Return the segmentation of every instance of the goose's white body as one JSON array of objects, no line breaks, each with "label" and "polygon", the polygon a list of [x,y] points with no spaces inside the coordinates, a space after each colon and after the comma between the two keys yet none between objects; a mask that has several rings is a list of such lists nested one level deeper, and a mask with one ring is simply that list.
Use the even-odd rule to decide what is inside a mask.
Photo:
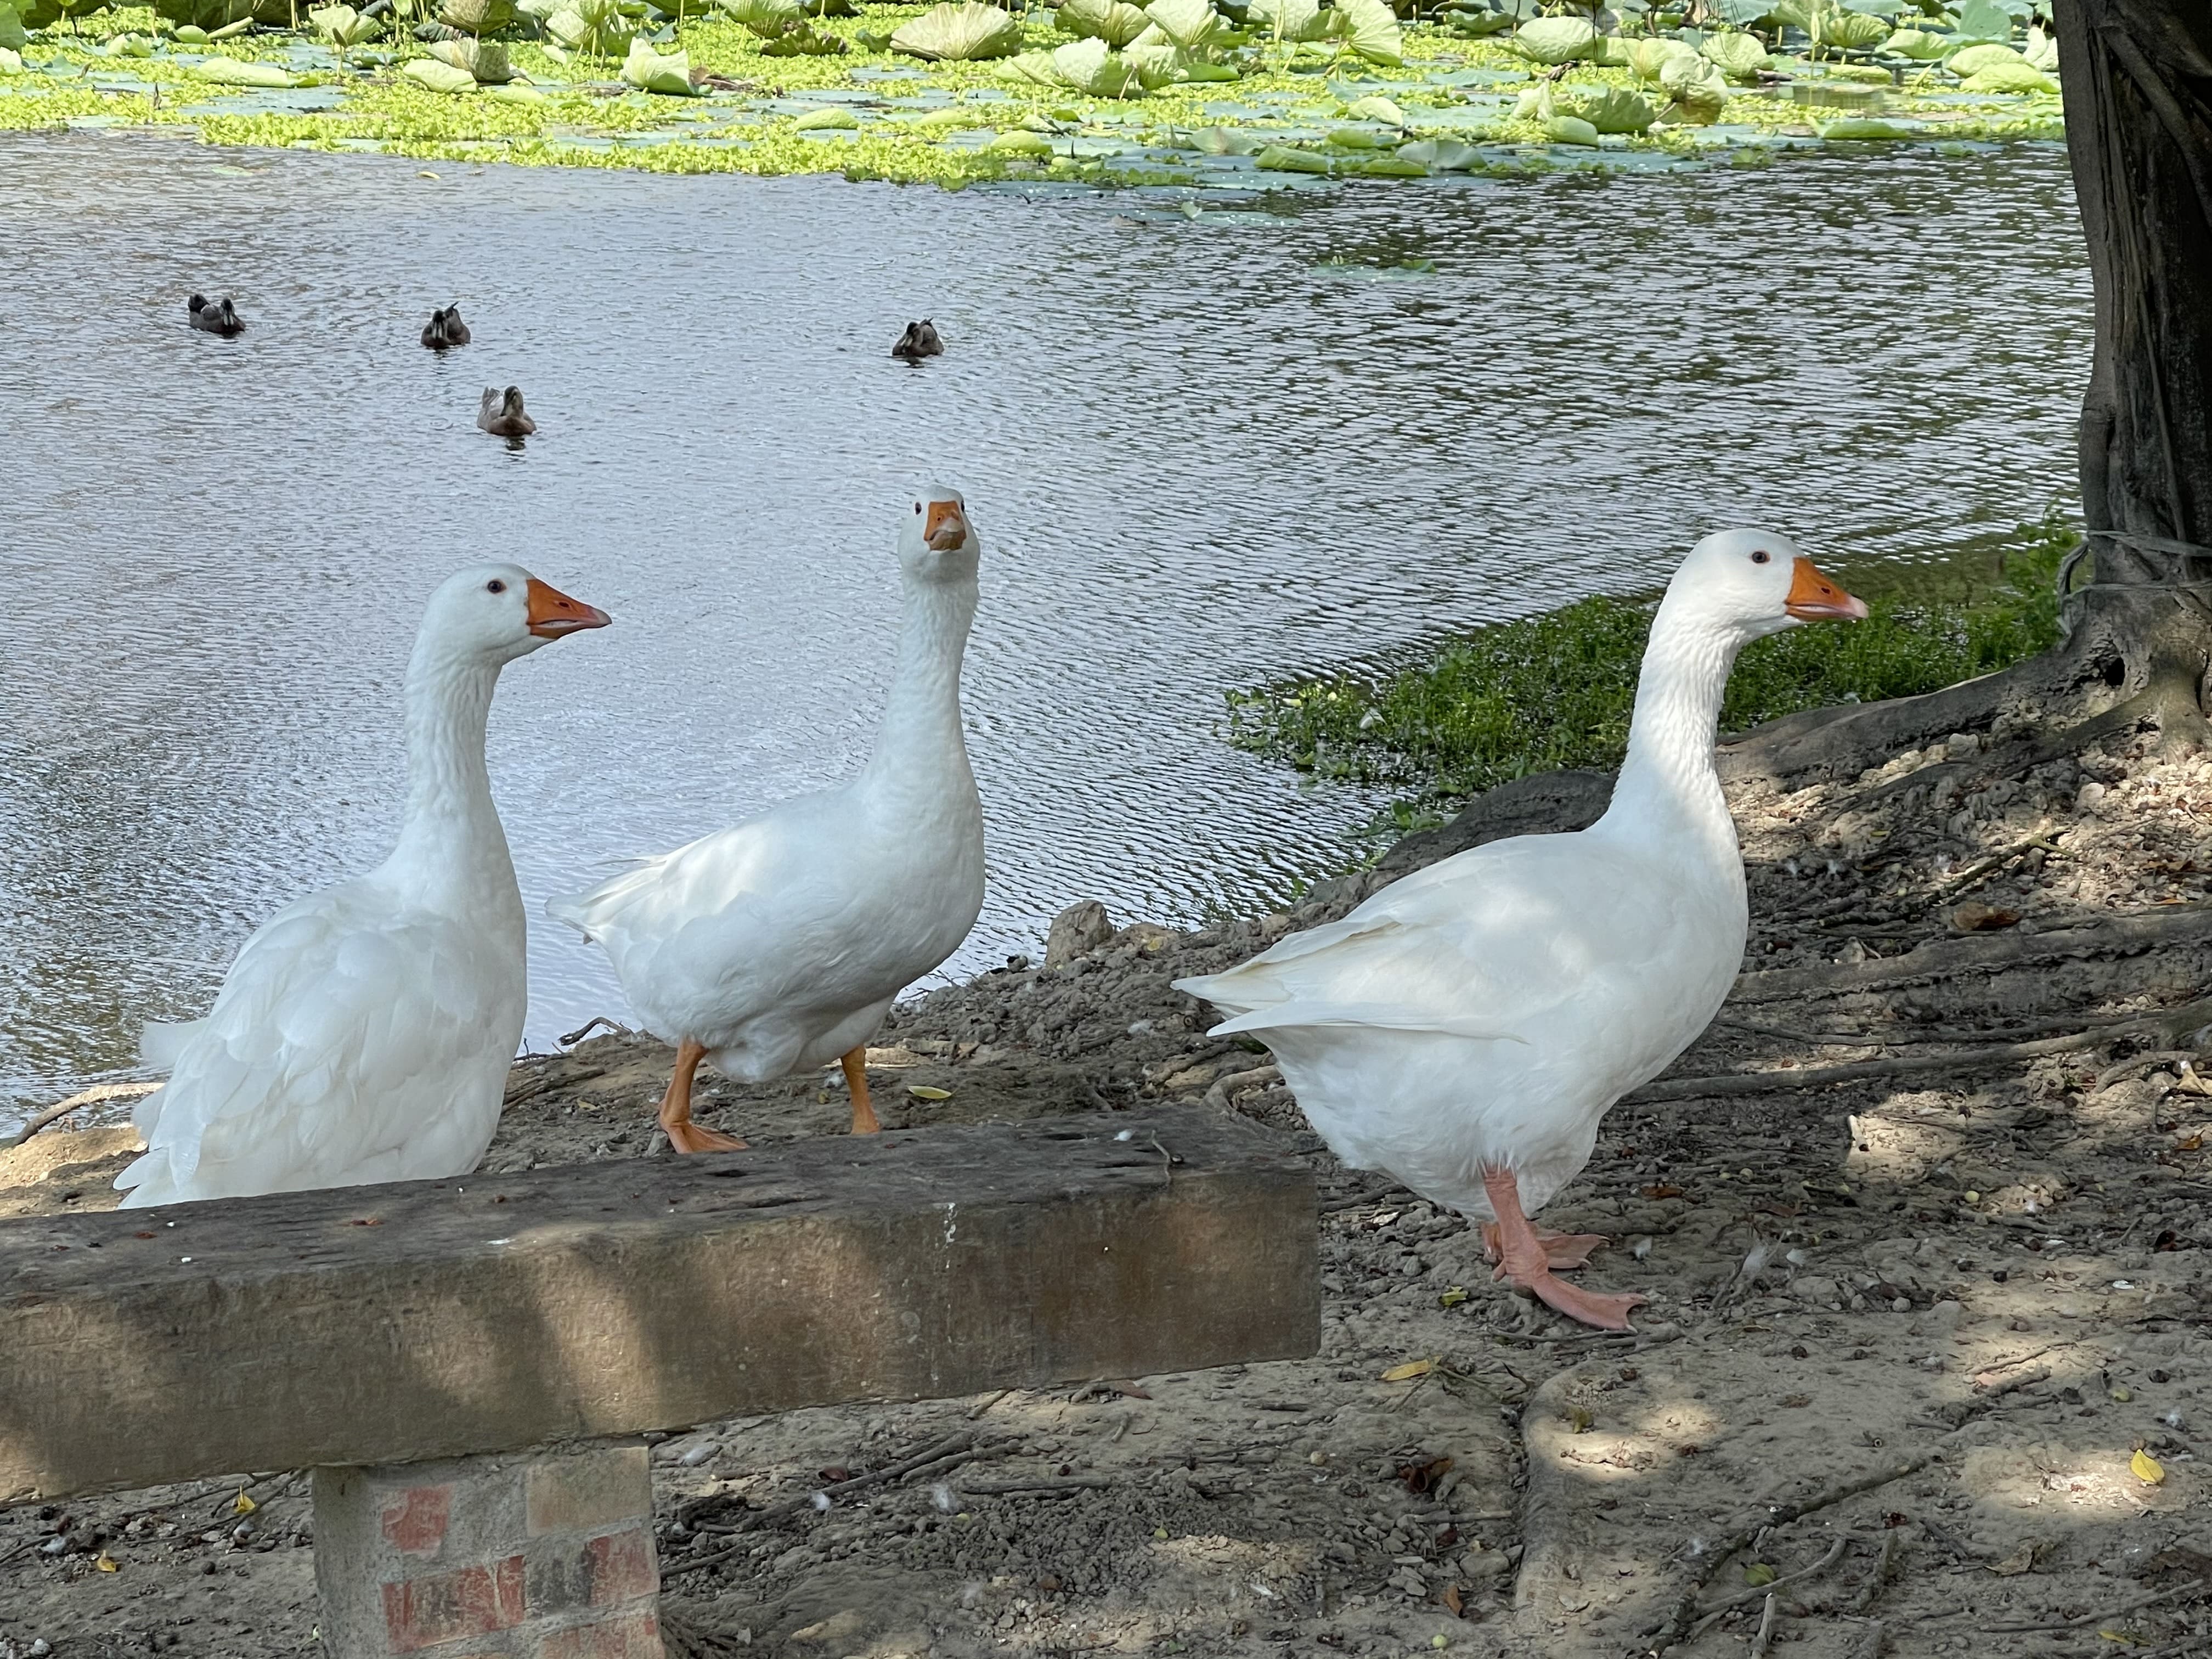
[{"label": "goose's white body", "polygon": [[171,1068],[168,1083],[140,1103],[135,1120],[149,1149],[118,1177],[126,1206],[455,1175],[472,1170],[492,1139],[526,1012],[525,912],[485,769],[485,727],[499,666],[541,643],[516,619],[510,641],[468,609],[471,594],[493,579],[520,620],[526,592],[548,591],[512,566],[463,572],[438,591],[410,660],[405,690],[409,793],[394,852],[371,872],[288,904],[246,940],[206,1018],[179,1025],[149,1024],[141,1048],[148,1062]]},{"label": "goose's white body", "polygon": [[929,548],[914,533],[902,540],[905,609],[894,679],[870,762],[842,787],[783,802],[756,817],[656,857],[581,895],[554,900],[548,910],[605,949],[635,1011],[658,1036],[700,1043],[715,1068],[740,1081],[765,1081],[824,1065],[866,1042],[900,992],[952,955],[980,915],[985,881],[982,813],[963,735],[958,676],[977,599],[975,537],[954,556]]},{"label": "goose's white body", "polygon": [[[1644,659],[1626,758],[1607,814],[1581,833],[1515,837],[1469,850],[1394,884],[1338,922],[1290,936],[1256,958],[1221,974],[1177,983],[1232,1015],[1216,1031],[1262,1036],[1314,1127],[1349,1165],[1384,1170],[1432,1202],[1492,1219],[1485,1167],[1511,1171],[1528,1212],[1553,1197],[1588,1162],[1602,1114],[1623,1094],[1657,1074],[1703,1030],[1722,1004],[1740,966],[1749,918],[1739,845],[1711,757],[1718,711],[1735,651],[1746,640],[1790,624],[1781,587],[1767,597],[1769,553],[1749,581],[1705,553],[1718,536],[1693,552],[1659,608]],[[1744,536],[1729,557],[1786,541]]]}]

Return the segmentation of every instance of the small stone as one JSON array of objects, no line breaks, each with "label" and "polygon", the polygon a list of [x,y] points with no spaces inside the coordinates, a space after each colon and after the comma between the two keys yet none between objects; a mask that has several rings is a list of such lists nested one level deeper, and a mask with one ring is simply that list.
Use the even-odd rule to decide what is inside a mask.
[{"label": "small stone", "polygon": [[1471,1580],[1478,1582],[1502,1576],[1510,1570],[1510,1564],[1504,1553],[1498,1551],[1468,1552],[1460,1563],[1462,1573]]},{"label": "small stone", "polygon": [[2094,813],[2098,811],[2107,793],[2106,786],[2093,781],[2081,785],[2075,796],[2075,807],[2078,813]]},{"label": "small stone", "polygon": [[2021,914],[2014,910],[1979,902],[1968,902],[1955,907],[1949,914],[1949,924],[1954,930],[1961,933],[1996,931],[2016,926],[2021,920]]},{"label": "small stone", "polygon": [[1097,900],[1085,900],[1070,906],[1055,916],[1048,930],[1044,961],[1046,969],[1059,969],[1096,951],[1113,938],[1115,930],[1103,904]]},{"label": "small stone", "polygon": [[1947,758],[1954,761],[1968,759],[1979,751],[1982,746],[1980,739],[1975,734],[1962,732],[1950,735],[1945,741],[1944,750]]}]

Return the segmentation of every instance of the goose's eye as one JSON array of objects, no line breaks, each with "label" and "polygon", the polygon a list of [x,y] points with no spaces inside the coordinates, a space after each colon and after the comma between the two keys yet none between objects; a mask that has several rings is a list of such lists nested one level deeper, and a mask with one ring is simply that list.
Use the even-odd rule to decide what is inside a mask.
[{"label": "goose's eye", "polygon": [[504,580],[495,579],[487,583],[486,592],[495,594],[503,593],[507,589]]},{"label": "goose's eye", "polygon": [[1755,550],[1751,556],[1752,562],[1758,564],[1765,564],[1770,562],[1771,556],[1766,550]]},{"label": "goose's eye", "polygon": [[923,510],[922,504],[917,501],[914,506],[914,510],[915,514],[920,514]]}]

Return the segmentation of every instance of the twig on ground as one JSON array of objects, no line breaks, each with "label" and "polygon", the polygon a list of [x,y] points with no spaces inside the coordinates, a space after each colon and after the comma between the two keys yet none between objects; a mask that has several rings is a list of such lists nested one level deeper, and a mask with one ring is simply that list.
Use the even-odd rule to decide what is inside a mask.
[{"label": "twig on ground", "polygon": [[153,1092],[164,1085],[160,1083],[128,1083],[94,1086],[36,1113],[9,1142],[9,1146],[21,1146],[46,1127],[83,1108],[117,1099],[138,1097]]},{"label": "twig on ground", "polygon": [[511,1107],[544,1093],[556,1086],[571,1086],[592,1080],[605,1074],[606,1067],[581,1067],[565,1072],[557,1078],[548,1073],[542,1073],[509,1089],[504,1096],[503,1106]]},{"label": "twig on ground", "polygon": [[2048,854],[2064,856],[2064,851],[2056,844],[2056,836],[2067,833],[2064,829],[2039,832],[2009,846],[1973,861],[1948,875],[1937,887],[1931,897],[1952,897],[1984,877],[1993,872],[2015,859],[2039,848]]},{"label": "twig on ground", "polygon": [[1771,1601],[1771,1593],[1786,1585],[1826,1572],[1846,1553],[1851,1540],[1845,1537],[1838,1539],[1817,1562],[1796,1571],[1769,1581],[1767,1584],[1734,1593],[1702,1610],[1698,1623],[1692,1631],[1688,1639],[1693,1639],[1729,1611],[1765,1595]]},{"label": "twig on ground", "polygon": [[2212,1581],[2197,1577],[2166,1590],[2115,1607],[2104,1609],[2067,1620],[2047,1622],[1990,1625],[1981,1627],[1988,1633],[2029,1633],[2068,1631],[2083,1628],[2212,1588]]},{"label": "twig on ground", "polygon": [[[988,1449],[975,1447],[973,1434],[964,1431],[948,1436],[897,1463],[747,1513],[733,1523],[698,1522],[696,1531],[719,1535],[740,1535],[802,1510],[819,1506],[818,1498],[832,1503],[854,1493],[921,1473],[939,1473],[983,1455]],[[663,1577],[691,1571],[729,1558],[742,1547],[733,1544],[710,1553],[662,1566]]]},{"label": "twig on ground", "polygon": [[1765,1594],[1761,1618],[1746,1659],[1769,1659],[1778,1614],[1778,1597],[1771,1591]]},{"label": "twig on ground", "polygon": [[1920,1525],[1936,1542],[1963,1560],[1988,1560],[1995,1553],[1975,1545],[1929,1516],[1923,1516],[1920,1517]]},{"label": "twig on ground", "polygon": [[597,1029],[603,1027],[613,1033],[619,1035],[627,1030],[616,1021],[605,1017],[593,1017],[582,1026],[573,1031],[558,1036],[556,1042],[562,1048],[571,1048],[583,1040]]},{"label": "twig on ground", "polygon": [[1041,1477],[1000,1481],[961,1482],[957,1489],[964,1496],[1070,1496],[1083,1491],[1109,1489],[1115,1482],[1104,1476],[1070,1476],[1066,1477]]},{"label": "twig on ground", "polygon": [[1862,1631],[1856,1643],[1849,1651],[1847,1659],[1879,1659],[1886,1639],[1886,1626],[1882,1620],[1870,1620]]},{"label": "twig on ground", "polygon": [[975,1421],[989,1413],[994,1407],[1015,1390],[1009,1388],[1000,1389],[976,1406],[971,1408],[967,1414],[969,1421]]},{"label": "twig on ground", "polygon": [[[1887,1588],[1894,1577],[1901,1548],[1901,1532],[1896,1528],[1885,1528],[1882,1546],[1873,1573],[1854,1599],[1851,1610],[1861,1614],[1868,1612]],[[1875,1626],[1878,1632],[1881,1625],[1876,1620]]]},{"label": "twig on ground", "polygon": [[2039,1366],[2017,1376],[1996,1381],[1979,1392],[1979,1400],[1991,1401],[2014,1392],[2031,1387],[2050,1379],[2053,1373],[2050,1366]]}]

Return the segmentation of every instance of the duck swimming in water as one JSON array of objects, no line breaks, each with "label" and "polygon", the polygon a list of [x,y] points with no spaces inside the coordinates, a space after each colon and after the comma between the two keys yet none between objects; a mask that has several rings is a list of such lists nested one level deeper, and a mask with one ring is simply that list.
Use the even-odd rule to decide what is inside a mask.
[{"label": "duck swimming in water", "polygon": [[522,395],[517,386],[508,386],[503,394],[493,388],[486,388],[482,396],[477,423],[484,431],[505,437],[520,437],[532,434],[537,429],[534,421],[525,410]]},{"label": "duck swimming in water", "polygon": [[469,329],[460,317],[457,306],[434,310],[431,318],[422,331],[421,342],[423,346],[439,351],[469,343],[471,337]]},{"label": "duck swimming in water", "polygon": [[942,341],[930,319],[909,322],[900,338],[890,350],[895,358],[915,363],[924,358],[943,355]]},{"label": "duck swimming in water", "polygon": [[210,301],[202,295],[194,293],[187,301],[189,325],[195,329],[231,337],[244,331],[245,324],[235,311],[232,300],[227,297],[217,302]]}]

